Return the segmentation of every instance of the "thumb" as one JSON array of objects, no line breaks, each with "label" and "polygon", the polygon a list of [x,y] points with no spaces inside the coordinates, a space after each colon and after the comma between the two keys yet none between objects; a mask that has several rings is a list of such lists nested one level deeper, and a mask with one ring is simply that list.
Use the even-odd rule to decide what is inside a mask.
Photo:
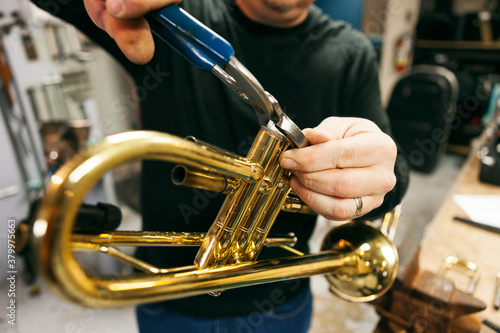
[{"label": "thumb", "polygon": [[171,4],[177,4],[181,2],[180,0],[105,0],[107,9],[109,13],[113,16],[118,19],[133,19],[138,18],[144,16],[148,12],[154,10],[159,9]]}]

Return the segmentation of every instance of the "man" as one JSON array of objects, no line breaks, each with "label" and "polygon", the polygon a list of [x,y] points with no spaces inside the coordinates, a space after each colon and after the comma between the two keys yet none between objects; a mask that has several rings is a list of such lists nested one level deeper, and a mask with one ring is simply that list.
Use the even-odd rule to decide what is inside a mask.
[{"label": "man", "polygon": [[[281,155],[281,166],[293,171],[292,189],[316,212],[331,220],[346,220],[356,217],[374,218],[391,209],[400,202],[407,185],[407,168],[388,132],[389,124],[380,104],[377,70],[374,53],[366,39],[345,24],[332,22],[309,0],[185,0],[180,5],[231,43],[235,48],[236,56],[277,99],[286,112],[303,130],[312,146],[306,148],[290,150]],[[108,50],[130,73],[139,87],[143,127],[183,136],[194,135],[200,139],[244,156],[259,128],[253,111],[211,74],[197,70],[163,43],[153,38],[143,15],[149,11],[178,1],[172,0],[84,0],[85,11],[77,1],[58,5],[56,15],[74,24],[96,42]],[[307,279],[297,281],[274,283],[226,291],[216,298],[206,295],[139,307],[138,314],[140,331],[176,331],[273,332],[281,328],[289,332],[306,332],[311,314],[311,297]],[[143,225],[146,230],[166,230],[199,231],[208,230],[220,207],[223,197],[191,189],[172,188],[168,167],[163,162],[145,162],[143,166],[142,197]],[[271,232],[294,232],[299,238],[296,249],[307,252],[307,241],[313,230],[315,217],[281,212]],[[192,264],[197,249],[153,249],[139,248],[138,256],[159,267]],[[264,249],[259,258],[274,258],[288,254],[276,249]],[[34,0],[42,8],[47,8],[45,0]],[[89,17],[99,29],[90,24]]]}]

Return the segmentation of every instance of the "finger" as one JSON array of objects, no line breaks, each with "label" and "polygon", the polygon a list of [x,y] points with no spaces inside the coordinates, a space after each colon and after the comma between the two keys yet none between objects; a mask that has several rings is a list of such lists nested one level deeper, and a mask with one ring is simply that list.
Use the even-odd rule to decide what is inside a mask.
[{"label": "finger", "polygon": [[315,128],[307,128],[302,130],[303,134],[305,135],[308,140],[309,144],[312,145],[323,143],[332,140],[337,140],[341,138],[342,137],[338,137],[335,133],[332,133],[328,131],[324,128],[317,127]]},{"label": "finger", "polygon": [[[317,193],[303,186],[296,177],[292,177],[291,181],[291,185],[296,194],[313,210],[327,219],[338,221],[344,221],[353,218],[357,210],[358,206],[354,198],[345,198],[333,197]],[[383,196],[361,196],[362,204],[362,208],[356,218],[366,214],[381,205],[383,201]]]},{"label": "finger", "polygon": [[141,17],[150,11],[162,8],[168,5],[172,4],[176,4],[180,2],[180,0],[106,0],[106,7],[110,14],[119,19],[132,19]]},{"label": "finger", "polygon": [[303,131],[308,140],[311,145],[322,143],[332,140],[339,140],[345,138],[354,136],[362,133],[381,132],[380,128],[374,123],[366,119],[349,117],[328,117],[321,122],[317,127],[304,129]]},{"label": "finger", "polygon": [[393,163],[396,157],[397,150],[394,142],[389,136],[381,132],[377,133],[362,133],[355,136],[346,138],[339,140],[332,140],[302,148],[289,150],[283,153],[280,158],[282,167],[290,170],[310,172],[320,171],[335,168],[346,168],[365,167],[373,165],[377,163]]},{"label": "finger", "polygon": [[84,5],[87,12],[89,16],[95,25],[104,30],[104,25],[102,16],[105,14],[106,10],[106,6],[104,2],[100,0],[84,0]]},{"label": "finger", "polygon": [[154,55],[155,47],[153,37],[150,30],[149,25],[143,17],[135,20],[122,21],[114,19],[109,21],[108,32],[114,39],[118,46],[128,59],[137,64],[144,64],[150,61]]},{"label": "finger", "polygon": [[349,198],[380,194],[389,192],[395,186],[396,180],[394,173],[377,166],[365,168],[333,169],[310,173],[306,172],[293,172],[296,177],[300,180],[301,184],[311,190],[318,193],[330,196]]},{"label": "finger", "polygon": [[114,39],[118,46],[128,59],[137,64],[144,64],[150,61],[154,53],[154,41],[147,21],[143,18],[128,20],[119,20],[113,17],[106,9],[104,4],[99,0],[85,0],[85,6],[89,15],[95,24],[100,28],[104,30]]}]

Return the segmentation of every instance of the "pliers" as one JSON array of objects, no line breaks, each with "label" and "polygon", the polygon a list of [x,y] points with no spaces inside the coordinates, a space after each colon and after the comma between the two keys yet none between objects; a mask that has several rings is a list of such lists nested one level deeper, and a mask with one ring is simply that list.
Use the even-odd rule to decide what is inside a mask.
[{"label": "pliers", "polygon": [[200,22],[184,10],[176,5],[169,5],[161,9],[150,12],[146,16],[152,32],[168,44],[194,66],[204,71],[211,72],[221,80],[244,101],[252,106],[256,113],[260,126],[268,126],[271,120],[275,126],[290,142],[293,147],[298,148],[307,146],[308,142],[301,130],[282,110],[277,100],[265,90],[255,77],[236,58],[234,49],[230,43]]}]

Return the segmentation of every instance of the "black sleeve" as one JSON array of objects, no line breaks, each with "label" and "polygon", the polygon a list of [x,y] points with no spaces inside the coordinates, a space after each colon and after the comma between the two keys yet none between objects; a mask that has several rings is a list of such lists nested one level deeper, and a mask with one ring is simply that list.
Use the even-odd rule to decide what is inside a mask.
[{"label": "black sleeve", "polygon": [[[348,116],[360,117],[370,119],[380,127],[382,131],[388,134],[394,139],[391,132],[390,122],[387,113],[382,107],[378,72],[379,70],[374,50],[370,42],[363,37],[358,35],[359,41],[352,43],[353,47],[348,55],[351,62],[350,80],[347,82],[353,82],[352,86],[346,86],[346,93],[349,97]],[[397,179],[396,185],[390,192],[386,194],[382,205],[362,217],[364,219],[374,219],[383,216],[386,212],[390,211],[401,202],[405,194],[409,184],[410,170],[407,162],[400,147],[398,145],[398,153],[394,171]]]},{"label": "black sleeve", "polygon": [[120,50],[115,42],[107,33],[96,26],[89,17],[84,6],[83,0],[30,0],[36,5],[43,10],[61,19],[74,26],[95,43],[100,46],[113,56],[130,74],[136,69],[137,65],[134,64],[127,59]]}]

